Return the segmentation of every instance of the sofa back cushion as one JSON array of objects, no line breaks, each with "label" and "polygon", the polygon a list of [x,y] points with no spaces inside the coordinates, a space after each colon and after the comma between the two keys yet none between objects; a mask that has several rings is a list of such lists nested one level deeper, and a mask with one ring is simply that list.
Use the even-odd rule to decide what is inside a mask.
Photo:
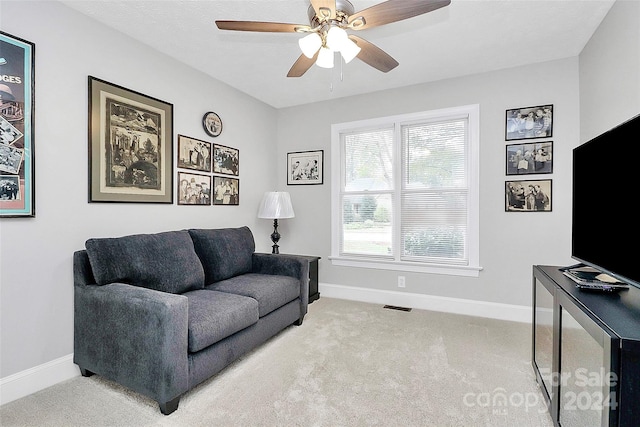
[{"label": "sofa back cushion", "polygon": [[195,249],[203,265],[205,274],[205,282],[209,284],[252,271],[252,255],[256,249],[253,235],[247,226],[238,228],[214,229],[190,229],[189,232],[193,240]]},{"label": "sofa back cushion", "polygon": [[119,282],[175,294],[204,288],[204,271],[194,248],[192,240],[186,230],[149,234],[133,235],[115,238],[96,238],[87,240],[85,246],[97,285]]}]

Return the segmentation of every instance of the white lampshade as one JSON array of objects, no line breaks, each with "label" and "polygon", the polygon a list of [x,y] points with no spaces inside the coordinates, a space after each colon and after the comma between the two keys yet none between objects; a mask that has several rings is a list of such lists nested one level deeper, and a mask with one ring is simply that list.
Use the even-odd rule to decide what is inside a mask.
[{"label": "white lampshade", "polygon": [[318,50],[322,45],[322,40],[320,36],[316,33],[312,33],[300,39],[299,39],[298,43],[304,55],[308,58],[312,58]]},{"label": "white lampshade", "polygon": [[343,43],[341,50],[342,57],[343,57],[346,63],[348,63],[356,57],[360,53],[361,49],[358,45],[351,40],[347,38],[345,43]]},{"label": "white lampshade", "polygon": [[315,64],[323,68],[333,68],[334,64],[334,52],[326,47],[322,47],[319,52],[318,57]]},{"label": "white lampshade", "polygon": [[259,209],[258,218],[272,219],[293,218],[295,215],[291,202],[290,194],[287,192],[266,192],[263,198]]},{"label": "white lampshade", "polygon": [[345,43],[349,41],[348,36],[346,31],[340,27],[332,26],[329,30],[326,37],[327,47],[335,52],[340,51]]}]

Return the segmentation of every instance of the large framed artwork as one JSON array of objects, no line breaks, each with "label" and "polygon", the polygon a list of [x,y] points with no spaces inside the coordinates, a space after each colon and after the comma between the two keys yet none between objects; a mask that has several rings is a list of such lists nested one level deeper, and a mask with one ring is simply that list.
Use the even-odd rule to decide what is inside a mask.
[{"label": "large framed artwork", "polygon": [[89,202],[169,203],[173,203],[173,105],[129,89],[89,76]]},{"label": "large framed artwork", "polygon": [[548,174],[553,172],[553,141],[545,141],[547,142],[511,144],[506,146],[506,175],[512,175],[535,174]]},{"label": "large framed artwork", "polygon": [[547,138],[552,137],[553,125],[553,104],[544,105],[529,107],[523,107],[514,109],[506,110],[505,140],[509,141],[514,140],[541,138]]},{"label": "large framed artwork", "polygon": [[505,181],[505,212],[550,212],[552,209],[552,180],[527,180]]},{"label": "large framed artwork", "polygon": [[323,150],[316,151],[292,152],[287,154],[287,185],[298,185],[323,184]]},{"label": "large framed artwork", "polygon": [[0,217],[35,217],[35,168],[34,145],[34,64],[35,44],[0,31],[0,81]]}]

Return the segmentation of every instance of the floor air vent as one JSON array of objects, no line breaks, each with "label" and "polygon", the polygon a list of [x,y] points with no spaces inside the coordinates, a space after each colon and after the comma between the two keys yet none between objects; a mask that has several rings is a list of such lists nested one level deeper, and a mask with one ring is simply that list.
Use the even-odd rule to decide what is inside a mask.
[{"label": "floor air vent", "polygon": [[382,308],[395,310],[400,311],[409,312],[413,309],[411,308],[403,307],[390,305],[386,305]]}]

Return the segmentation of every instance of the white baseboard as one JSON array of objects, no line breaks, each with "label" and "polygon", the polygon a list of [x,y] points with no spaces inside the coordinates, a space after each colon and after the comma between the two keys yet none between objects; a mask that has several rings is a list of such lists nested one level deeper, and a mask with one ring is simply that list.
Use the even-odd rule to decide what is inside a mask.
[{"label": "white baseboard", "polygon": [[73,353],[51,361],[0,379],[0,405],[4,404],[36,392],[56,384],[74,377],[80,375],[79,368],[73,362]]},{"label": "white baseboard", "polygon": [[322,296],[333,298],[405,307],[481,317],[520,322],[530,323],[532,319],[532,307],[454,298],[384,290],[379,290],[323,283],[319,283],[319,291]]}]

